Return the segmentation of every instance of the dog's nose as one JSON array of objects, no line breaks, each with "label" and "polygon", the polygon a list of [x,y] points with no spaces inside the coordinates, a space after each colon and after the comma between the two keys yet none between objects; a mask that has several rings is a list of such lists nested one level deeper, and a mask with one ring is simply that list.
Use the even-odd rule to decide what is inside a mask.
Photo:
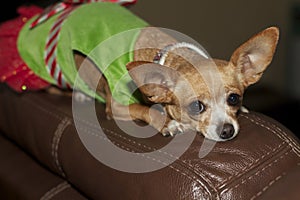
[{"label": "dog's nose", "polygon": [[234,130],[235,132],[233,125],[228,123],[226,123],[224,124],[219,136],[221,137],[219,138],[226,139],[230,139],[234,134]]}]

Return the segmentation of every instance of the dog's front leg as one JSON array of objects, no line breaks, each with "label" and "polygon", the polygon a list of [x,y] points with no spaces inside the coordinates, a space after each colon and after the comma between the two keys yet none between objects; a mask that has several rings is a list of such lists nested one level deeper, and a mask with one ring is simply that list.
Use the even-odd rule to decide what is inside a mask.
[{"label": "dog's front leg", "polygon": [[163,130],[165,122],[169,122],[170,121],[169,117],[164,115],[164,113],[160,111],[141,104],[136,103],[128,105],[129,106],[122,105],[117,102],[113,100],[111,102],[112,118],[119,120],[127,121],[134,120],[132,121],[139,120],[143,121],[145,122],[153,127],[157,130],[159,131]]},{"label": "dog's front leg", "polygon": [[112,108],[112,115],[114,119],[121,120],[129,121],[130,120],[140,120],[145,122],[150,125],[157,130],[164,136],[173,136],[177,134],[180,134],[184,132],[184,126],[180,123],[176,121],[171,119],[166,113],[150,107],[143,105],[135,103],[136,104],[131,104],[127,106],[122,105],[112,100],[111,104]]}]

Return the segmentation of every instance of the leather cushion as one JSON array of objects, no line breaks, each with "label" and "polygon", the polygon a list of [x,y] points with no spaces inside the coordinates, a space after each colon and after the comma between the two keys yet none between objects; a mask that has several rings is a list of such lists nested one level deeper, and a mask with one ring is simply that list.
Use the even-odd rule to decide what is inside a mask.
[{"label": "leather cushion", "polygon": [[[0,89],[0,128],[10,138],[16,142],[36,159],[55,173],[76,187],[80,192],[93,199],[198,199],[255,199],[260,198],[274,186],[285,179],[291,171],[299,171],[300,155],[299,141],[292,133],[276,121],[262,114],[253,112],[239,115],[239,120],[241,128],[239,135],[232,141],[217,143],[205,158],[199,158],[199,150],[204,139],[201,135],[196,135],[192,143],[183,155],[174,162],[159,170],[146,173],[129,173],[111,168],[94,158],[83,145],[77,133],[72,113],[72,101],[70,97],[50,95],[44,92],[17,94],[11,91],[2,85]],[[116,146],[131,152],[150,152],[161,148],[170,142],[173,138],[165,138],[158,134],[146,139],[131,136],[121,131],[113,120],[106,120],[104,113],[104,105],[96,103],[97,116],[106,135]],[[95,126],[87,117],[81,120],[80,129],[88,134],[96,134]],[[168,152],[162,152],[161,160],[152,159],[152,163],[164,162],[164,160],[172,159],[172,155]],[[289,185],[295,182],[281,184],[282,189],[288,191],[292,189]],[[82,104],[80,108],[82,112],[89,116],[86,104]]]}]

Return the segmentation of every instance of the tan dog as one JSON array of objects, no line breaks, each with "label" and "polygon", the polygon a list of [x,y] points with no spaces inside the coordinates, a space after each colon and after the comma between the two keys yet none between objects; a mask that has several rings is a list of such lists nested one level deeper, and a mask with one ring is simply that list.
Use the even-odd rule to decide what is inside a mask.
[{"label": "tan dog", "polygon": [[[35,6],[22,8],[18,19],[11,20],[0,26],[0,44],[6,47],[1,56],[0,82],[5,82],[19,92],[30,90],[46,89],[49,85],[54,85],[61,89],[73,89],[106,103],[106,112],[108,117],[120,120],[140,120],[146,122],[164,135],[174,135],[189,130],[200,132],[207,138],[218,141],[223,141],[231,139],[236,136],[239,130],[237,119],[238,112],[242,107],[242,99],[244,91],[248,86],[257,82],[271,61],[278,41],[279,31],[276,27],[269,28],[259,33],[235,50],[229,62],[211,58],[197,45],[185,42],[191,38],[179,38],[168,31],[153,27],[117,3],[136,2],[132,0],[107,2],[98,1],[78,1],[66,0],[48,8],[43,11]],[[121,81],[124,76],[129,77],[125,81]],[[78,78],[81,85],[76,85]],[[122,87],[116,89],[118,84]]]},{"label": "tan dog", "polygon": [[[101,78],[100,82],[95,83],[101,75],[92,62],[84,56],[80,54],[75,54],[75,58],[78,68],[82,68],[80,75],[91,87],[98,85],[95,89],[102,97],[106,99],[106,110],[108,117],[120,120],[141,120],[149,124],[165,135],[175,135],[189,129],[202,133],[206,138],[218,141],[225,141],[233,138],[239,133],[239,126],[237,120],[237,115],[242,106],[242,100],[245,89],[259,80],[267,67],[271,62],[276,48],[279,36],[279,30],[275,27],[271,27],[264,30],[251,38],[234,51],[229,61],[205,58],[189,48],[184,47],[179,50],[183,56],[173,52],[169,52],[163,65],[153,62],[153,59],[158,56],[157,52],[161,49],[143,49],[143,47],[152,46],[158,44],[161,46],[172,43],[176,44],[175,40],[167,35],[155,29],[152,30],[146,29],[141,33],[136,43],[136,47],[141,50],[136,51],[134,61],[127,64],[127,68],[131,77],[136,84],[143,95],[145,101],[143,104],[137,103],[131,104],[127,106],[121,105],[113,99],[105,77]],[[154,104],[159,104],[163,107],[162,111],[150,106]],[[187,56],[189,59],[182,58]]]}]

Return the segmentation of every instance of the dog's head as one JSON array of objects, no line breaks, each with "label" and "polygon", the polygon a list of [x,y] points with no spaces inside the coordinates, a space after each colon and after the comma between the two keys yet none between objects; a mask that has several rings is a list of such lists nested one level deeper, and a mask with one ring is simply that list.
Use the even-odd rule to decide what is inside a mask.
[{"label": "dog's head", "polygon": [[130,75],[148,101],[164,105],[167,113],[171,118],[185,125],[185,126],[202,133],[206,138],[218,141],[223,141],[231,139],[235,137],[240,129],[237,120],[237,114],[242,105],[243,94],[246,88],[259,80],[272,59],[277,45],[279,34],[278,28],[272,27],[259,33],[251,38],[234,51],[229,62],[215,59],[203,59],[203,57],[193,58],[193,62],[187,62],[175,56],[176,59],[172,59],[165,66],[148,62],[137,61],[129,63],[127,66]]}]

